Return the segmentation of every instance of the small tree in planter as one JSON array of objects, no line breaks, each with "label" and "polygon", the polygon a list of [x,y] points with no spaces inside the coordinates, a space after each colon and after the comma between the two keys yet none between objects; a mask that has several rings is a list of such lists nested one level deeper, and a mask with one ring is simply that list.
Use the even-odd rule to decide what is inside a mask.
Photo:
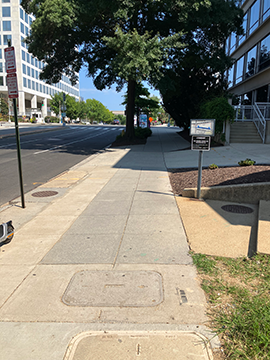
[{"label": "small tree in planter", "polygon": [[225,97],[218,97],[204,103],[201,107],[201,117],[207,119],[216,119],[215,126],[215,135],[214,140],[217,142],[225,143],[225,135],[223,132],[223,126],[226,121],[233,123],[235,115],[234,108],[230,105]]}]

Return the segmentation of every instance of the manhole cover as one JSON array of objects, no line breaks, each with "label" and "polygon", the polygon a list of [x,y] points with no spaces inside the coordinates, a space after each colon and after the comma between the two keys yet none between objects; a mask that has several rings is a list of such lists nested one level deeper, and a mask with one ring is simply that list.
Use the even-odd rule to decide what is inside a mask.
[{"label": "manhole cover", "polygon": [[116,271],[82,271],[75,274],[72,278],[61,300],[67,305],[74,306],[112,307],[149,307],[158,305],[163,301],[162,278],[159,273],[152,271],[132,271],[128,272]]},{"label": "manhole cover", "polygon": [[254,210],[252,208],[245,206],[239,205],[235,205],[231,204],[229,205],[225,205],[221,207],[224,211],[235,213],[244,214],[252,213]]},{"label": "manhole cover", "polygon": [[38,191],[40,192],[36,192],[31,195],[34,197],[48,197],[57,195],[59,193],[56,191]]},{"label": "manhole cover", "polygon": [[207,360],[212,359],[209,341],[202,336],[196,333],[180,332],[159,332],[150,334],[146,332],[130,333],[114,333],[104,332],[103,334],[97,335],[92,332],[90,333],[84,333],[80,334],[72,340],[65,357],[65,360],[83,360],[98,359],[107,360],[116,359],[120,360],[135,359],[139,359],[144,360],[148,359],[163,360],[184,360],[188,359],[193,360]]}]

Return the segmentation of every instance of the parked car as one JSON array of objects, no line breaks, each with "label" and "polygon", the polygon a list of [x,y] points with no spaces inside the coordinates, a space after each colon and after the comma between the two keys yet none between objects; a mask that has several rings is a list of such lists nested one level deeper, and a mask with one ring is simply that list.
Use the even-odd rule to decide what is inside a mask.
[{"label": "parked car", "polygon": [[118,119],[114,119],[111,124],[116,125],[120,125],[120,121]]}]

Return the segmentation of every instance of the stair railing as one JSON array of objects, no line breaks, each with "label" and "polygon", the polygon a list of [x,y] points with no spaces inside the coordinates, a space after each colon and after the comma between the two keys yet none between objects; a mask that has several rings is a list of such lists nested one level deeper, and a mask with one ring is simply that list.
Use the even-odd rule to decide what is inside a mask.
[{"label": "stair railing", "polygon": [[266,124],[266,122],[265,118],[263,115],[259,107],[259,104],[255,103],[253,107],[254,107],[253,120],[254,123],[261,138],[264,144],[265,140]]}]

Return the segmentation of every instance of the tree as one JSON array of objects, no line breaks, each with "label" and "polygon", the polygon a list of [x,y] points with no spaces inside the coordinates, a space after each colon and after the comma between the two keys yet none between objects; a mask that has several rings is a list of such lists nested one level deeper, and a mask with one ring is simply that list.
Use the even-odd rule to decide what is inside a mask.
[{"label": "tree", "polygon": [[8,106],[8,101],[6,99],[2,98],[0,98],[0,113],[3,115],[8,115],[9,111]]},{"label": "tree", "polygon": [[64,105],[66,106],[66,111],[65,109],[66,116],[70,118],[71,119],[75,119],[79,117],[80,117],[82,111],[81,110],[82,104],[79,102],[73,97],[67,94],[65,96],[66,101],[63,101],[63,92],[59,93],[57,93],[52,96],[51,95],[50,105],[52,109],[56,115],[59,115],[59,108],[61,113],[62,109],[63,104]]},{"label": "tree", "polygon": [[87,99],[86,102],[86,111],[87,117],[91,122],[95,121],[100,122],[110,123],[114,118],[114,116],[102,103],[97,100],[93,99]]},{"label": "tree", "polygon": [[[93,77],[95,86],[100,90],[112,86],[115,82],[119,91],[126,83],[128,88],[127,123],[126,133],[129,138],[133,136],[134,131],[135,85],[144,80],[156,85],[163,74],[161,70],[167,59],[173,52],[184,46],[186,38],[185,34],[188,30],[190,34],[198,28],[197,21],[199,14],[204,16],[204,10],[211,8],[211,2],[207,0],[200,1],[196,0],[183,1],[175,0],[161,0],[157,1],[149,0],[102,0],[98,1],[88,0],[23,0],[22,5],[26,11],[33,13],[36,18],[31,27],[31,32],[26,41],[29,47],[29,51],[41,60],[47,62],[40,77],[50,82],[56,82],[60,80],[62,70],[76,82],[78,72],[84,63],[87,63],[88,74]],[[213,26],[209,28],[213,32]],[[212,24],[208,22],[208,26]]]},{"label": "tree", "polygon": [[188,20],[189,27],[184,37],[186,47],[182,49],[177,49],[172,51],[163,71],[164,75],[156,86],[160,90],[165,108],[175,120],[178,126],[188,127],[190,123],[190,118],[200,116],[200,104],[215,97],[222,96],[226,93],[226,82],[223,77],[224,71],[232,65],[232,60],[225,54],[224,47],[224,41],[231,32],[242,33],[241,27],[243,15],[242,10],[237,7],[234,1],[211,0],[210,6],[196,12],[193,17]]}]

